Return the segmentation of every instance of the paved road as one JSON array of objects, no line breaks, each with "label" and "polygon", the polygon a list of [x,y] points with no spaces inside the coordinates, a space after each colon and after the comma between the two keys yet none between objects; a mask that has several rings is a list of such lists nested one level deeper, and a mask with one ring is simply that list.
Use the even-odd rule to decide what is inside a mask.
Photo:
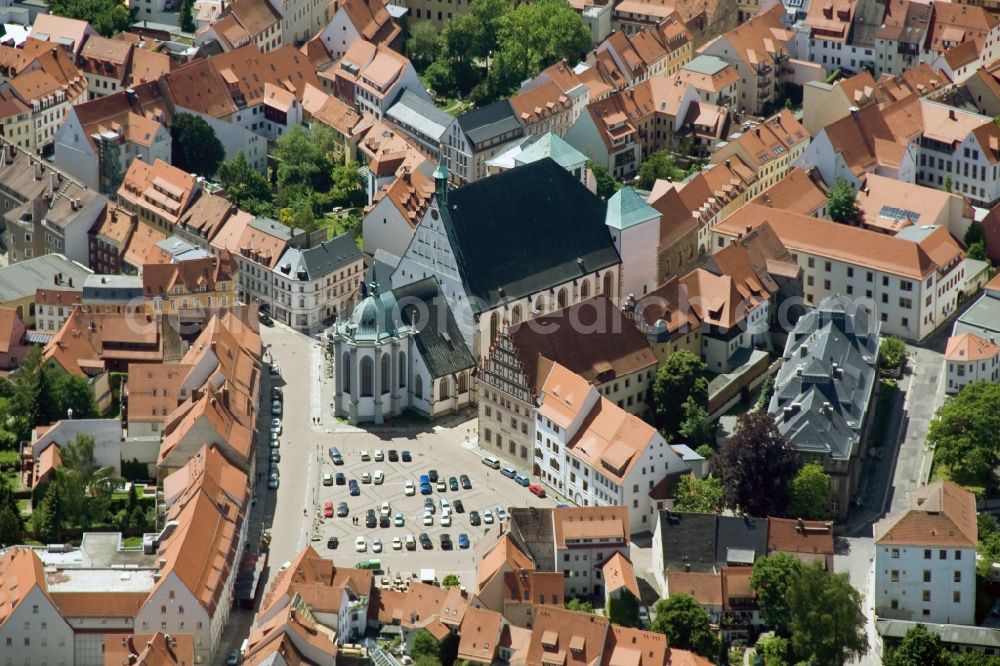
[{"label": "paved road", "polygon": [[869,537],[838,539],[838,553],[834,558],[834,571],[848,574],[851,584],[862,593],[862,605],[866,618],[866,631],[869,641],[869,650],[867,654],[853,663],[862,666],[876,666],[882,662],[876,653],[877,637],[874,625],[874,609],[870,591],[872,586],[874,571],[873,565],[874,551],[873,540]]}]

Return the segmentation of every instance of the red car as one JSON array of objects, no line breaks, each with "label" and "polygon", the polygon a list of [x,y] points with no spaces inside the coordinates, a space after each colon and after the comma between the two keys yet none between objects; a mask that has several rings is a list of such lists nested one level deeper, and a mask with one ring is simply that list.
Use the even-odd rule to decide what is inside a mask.
[{"label": "red car", "polygon": [[334,513],[333,503],[331,501],[327,501],[324,505],[324,515],[327,519],[333,517]]},{"label": "red car", "polygon": [[533,494],[540,498],[545,498],[546,494],[545,490],[539,485],[534,484],[529,486],[529,491]]}]

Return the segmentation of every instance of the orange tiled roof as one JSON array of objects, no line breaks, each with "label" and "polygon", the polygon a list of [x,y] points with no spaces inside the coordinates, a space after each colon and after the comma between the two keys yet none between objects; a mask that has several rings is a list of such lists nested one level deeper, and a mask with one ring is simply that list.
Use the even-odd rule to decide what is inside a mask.
[{"label": "orange tiled roof", "polygon": [[834,541],[831,523],[820,521],[806,521],[799,519],[792,519],[768,517],[768,537],[767,544],[768,552],[777,551],[788,553],[834,555]]},{"label": "orange tiled roof", "polygon": [[992,342],[983,339],[971,333],[965,333],[957,336],[953,336],[948,339],[945,355],[945,360],[959,362],[982,361],[996,358],[1000,350],[1000,346]]},{"label": "orange tiled roof", "polygon": [[875,526],[875,545],[890,545],[976,548],[978,541],[975,495],[949,481],[939,480],[908,492],[906,510],[879,521]]}]

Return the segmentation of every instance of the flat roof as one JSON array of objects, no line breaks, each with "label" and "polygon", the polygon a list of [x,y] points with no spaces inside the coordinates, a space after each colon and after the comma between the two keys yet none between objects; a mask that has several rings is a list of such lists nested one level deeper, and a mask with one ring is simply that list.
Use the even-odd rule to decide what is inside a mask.
[{"label": "flat roof", "polygon": [[[59,254],[47,254],[10,265],[0,270],[0,303],[7,303],[27,297],[33,297],[37,289],[42,288],[50,290],[80,290],[88,276],[94,273],[88,268]],[[60,272],[63,277],[62,284],[55,284],[54,279]],[[68,285],[70,278],[73,282],[73,286]]]},{"label": "flat roof", "polygon": [[726,68],[730,64],[720,58],[712,55],[700,55],[683,65],[683,69],[710,76],[714,75]]}]

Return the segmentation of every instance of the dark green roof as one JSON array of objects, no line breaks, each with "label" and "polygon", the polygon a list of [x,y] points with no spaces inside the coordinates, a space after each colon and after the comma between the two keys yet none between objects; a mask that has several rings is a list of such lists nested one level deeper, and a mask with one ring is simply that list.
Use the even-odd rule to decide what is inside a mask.
[{"label": "dark green roof", "polygon": [[565,283],[575,278],[619,263],[620,258],[605,224],[606,203],[549,157],[470,184],[449,193],[447,207],[441,214],[473,311],[477,314],[501,304]]},{"label": "dark green roof", "polygon": [[417,346],[431,375],[436,378],[475,367],[475,360],[467,346],[444,296],[441,292],[436,278],[429,277],[392,290],[402,322],[415,329]]}]

